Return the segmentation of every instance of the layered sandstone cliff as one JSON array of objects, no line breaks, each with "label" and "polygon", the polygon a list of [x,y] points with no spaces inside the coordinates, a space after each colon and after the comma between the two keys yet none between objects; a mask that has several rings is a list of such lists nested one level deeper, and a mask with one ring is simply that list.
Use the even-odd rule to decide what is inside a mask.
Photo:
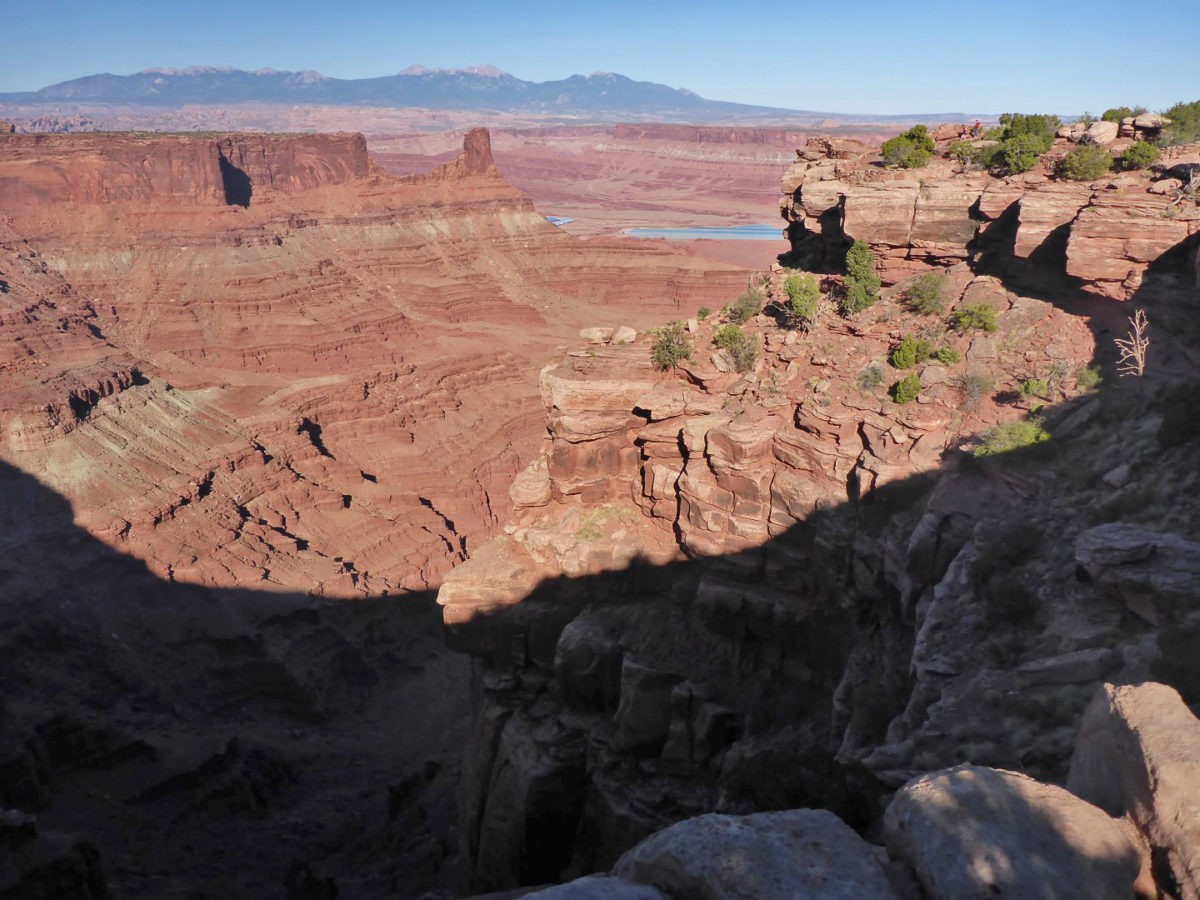
[{"label": "layered sandstone cliff", "polygon": [[868,241],[880,257],[882,277],[889,283],[928,268],[971,258],[976,264],[1024,277],[1026,283],[1072,277],[1083,291],[1109,299],[1128,300],[1140,287],[1148,268],[1176,248],[1190,246],[1200,231],[1200,208],[1177,200],[1191,167],[1200,165],[1195,146],[1171,149],[1152,173],[1119,173],[1085,183],[1054,178],[1054,166],[1071,145],[1064,139],[1029,172],[1000,179],[979,171],[964,171],[948,158],[936,157],[928,168],[907,171],[882,168],[878,155],[865,148],[814,137],[797,152],[797,158],[782,178],[782,209],[796,253],[796,263],[836,268],[849,240]]},{"label": "layered sandstone cliff", "polygon": [[[861,829],[876,821],[889,793],[922,774],[966,761],[1065,780],[1079,718],[1103,681],[1165,680],[1197,702],[1195,667],[1179,634],[1194,634],[1198,523],[1187,499],[1163,483],[1193,482],[1188,448],[1161,444],[1149,383],[1111,381],[1096,394],[1096,362],[1108,359],[1111,277],[1093,257],[1081,301],[1069,281],[1048,279],[1029,297],[1011,267],[983,265],[974,248],[989,184],[954,174],[947,185],[831,179],[787,187],[789,210],[815,203],[798,248],[815,259],[850,236],[868,239],[891,286],[867,313],[842,319],[826,308],[811,331],[787,330],[781,269],[766,285],[775,310],[744,325],[761,355],[746,373],[714,341],[724,317],[687,324],[695,355],[667,373],[650,368],[648,338],[576,351],[541,373],[548,432],[542,458],[517,478],[507,532],[449,574],[438,594],[455,645],[473,655],[484,691],[464,764],[460,818],[466,885],[481,892],[609,868],[637,841],[679,819],[714,811],[735,814],[794,807],[824,807]],[[1169,383],[1194,360],[1189,338],[1190,269],[1168,251],[1179,243],[1174,219],[1157,216],[1134,226],[1146,265],[1135,296],[1181,332],[1156,331],[1154,382]],[[1103,189],[1027,182],[994,211],[995,226],[1019,225],[1009,236],[1040,270],[1047,241],[1070,247],[1060,228],[1086,223],[1085,211],[1062,218],[1063,197],[1087,191],[1097,209],[1109,208]],[[918,400],[896,404],[884,389],[903,375],[887,358],[906,333],[955,352],[916,365]],[[1010,455],[976,456],[991,426],[1023,420],[1050,436]],[[905,299],[917,273],[941,262],[943,314],[918,314]],[[858,165],[863,148],[822,141],[804,172]],[[944,316],[969,303],[996,311],[995,331],[948,329]],[[836,296],[839,278],[825,277],[822,290]]]},{"label": "layered sandstone cliff", "polygon": [[2,352],[5,400],[0,411],[3,457],[73,498],[82,524],[169,577],[212,584],[253,582],[327,593],[376,593],[430,585],[498,522],[490,498],[503,495],[537,440],[536,359],[591,318],[598,303],[637,326],[676,308],[709,301],[745,278],[735,267],[703,263],[653,247],[579,242],[547,223],[495,169],[486,130],[468,133],[460,157],[426,175],[395,179],[373,166],[361,135],[6,135],[0,149],[0,313],[13,339]]}]

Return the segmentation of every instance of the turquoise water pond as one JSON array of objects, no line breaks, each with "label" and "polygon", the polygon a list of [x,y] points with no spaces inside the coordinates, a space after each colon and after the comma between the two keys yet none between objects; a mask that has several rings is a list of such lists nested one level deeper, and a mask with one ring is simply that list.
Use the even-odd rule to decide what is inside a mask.
[{"label": "turquoise water pond", "polygon": [[783,240],[781,226],[774,224],[745,224],[733,226],[678,228],[638,228],[626,229],[623,234],[633,237],[683,240],[696,239],[745,240]]}]

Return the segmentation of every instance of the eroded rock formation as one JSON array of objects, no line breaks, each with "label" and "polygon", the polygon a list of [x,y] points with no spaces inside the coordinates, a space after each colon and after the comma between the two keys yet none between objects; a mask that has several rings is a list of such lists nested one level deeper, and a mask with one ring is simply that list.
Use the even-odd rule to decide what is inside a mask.
[{"label": "eroded rock formation", "polygon": [[[981,171],[960,171],[960,165],[937,156],[928,168],[909,170],[883,169],[876,153],[848,142],[811,138],[782,178],[782,208],[798,264],[837,270],[850,239],[866,240],[877,253],[884,282],[895,282],[915,272],[969,258],[999,273],[1020,276],[1027,283],[1070,276],[1083,291],[1110,299],[1127,300],[1140,288],[1147,269],[1176,248],[1192,246],[1200,229],[1200,209],[1174,203],[1188,166],[1198,164],[1195,147],[1174,148],[1152,173],[1120,173],[1083,183],[1053,179],[1054,165],[1070,145],[1064,139],[1030,172],[998,180]],[[1125,140],[1112,146],[1114,153],[1133,141]]]}]

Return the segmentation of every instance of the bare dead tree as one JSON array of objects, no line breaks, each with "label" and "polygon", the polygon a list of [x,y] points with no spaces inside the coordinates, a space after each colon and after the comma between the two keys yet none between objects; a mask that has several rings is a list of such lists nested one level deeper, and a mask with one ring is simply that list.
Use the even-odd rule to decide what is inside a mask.
[{"label": "bare dead tree", "polygon": [[1142,376],[1145,370],[1147,349],[1150,343],[1147,333],[1148,327],[1148,320],[1144,310],[1139,309],[1129,320],[1132,327],[1126,338],[1120,338],[1113,340],[1120,352],[1118,364],[1118,372],[1121,377],[1128,375]]},{"label": "bare dead tree", "polygon": [[1168,205],[1167,209],[1171,210],[1175,207],[1189,202],[1195,205],[1200,205],[1200,166],[1193,165],[1188,168],[1188,183],[1174,189],[1176,196]]}]

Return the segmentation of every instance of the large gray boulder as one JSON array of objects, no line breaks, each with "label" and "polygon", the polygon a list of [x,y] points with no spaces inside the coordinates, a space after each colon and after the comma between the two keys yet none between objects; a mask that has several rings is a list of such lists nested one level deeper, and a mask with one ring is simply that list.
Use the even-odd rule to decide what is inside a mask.
[{"label": "large gray boulder", "polygon": [[1130,900],[1140,868],[1139,852],[1116,819],[1059,787],[1044,784],[1019,773],[965,765],[915,778],[896,794],[884,815],[885,837],[890,855],[908,861],[930,900],[960,900],[964,898],[1064,900]]},{"label": "large gray boulder", "polygon": [[1143,834],[1151,848],[1155,880],[1174,897],[1200,897],[1200,725],[1174,689],[1159,683],[1122,686],[1104,685],[1083,715],[1067,785],[1076,794],[1114,816],[1128,816]]},{"label": "large gray boulder", "polygon": [[656,833],[623,855],[611,874],[630,880],[654,885],[672,896],[692,900],[745,900],[749,898],[806,900],[896,900],[896,896],[870,846],[836,816],[823,810],[794,810],[741,816],[709,814],[685,820]]},{"label": "large gray boulder", "polygon": [[623,879],[601,875],[590,875],[567,883],[524,895],[527,900],[589,900],[668,900],[665,896],[653,886],[631,882]]}]

